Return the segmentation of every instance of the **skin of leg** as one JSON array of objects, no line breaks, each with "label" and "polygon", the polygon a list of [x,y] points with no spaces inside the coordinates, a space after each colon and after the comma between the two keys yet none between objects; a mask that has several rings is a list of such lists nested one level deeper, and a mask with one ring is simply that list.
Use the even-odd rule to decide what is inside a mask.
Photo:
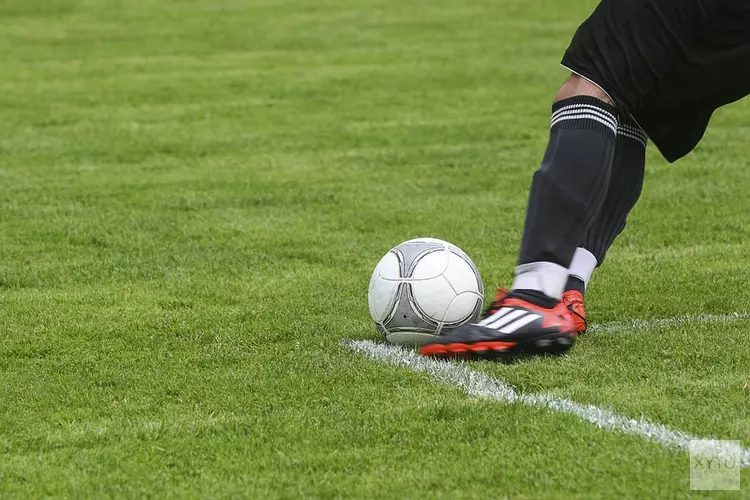
[{"label": "skin of leg", "polygon": [[558,102],[562,100],[577,96],[591,96],[610,105],[615,106],[614,102],[610,98],[601,88],[589,81],[575,74],[571,74],[567,81],[563,84],[554,98],[554,102]]}]

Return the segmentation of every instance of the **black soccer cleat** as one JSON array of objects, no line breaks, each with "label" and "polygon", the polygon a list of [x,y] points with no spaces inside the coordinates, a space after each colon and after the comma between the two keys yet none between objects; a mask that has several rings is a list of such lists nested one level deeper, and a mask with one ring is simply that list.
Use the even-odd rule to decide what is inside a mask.
[{"label": "black soccer cleat", "polygon": [[479,323],[464,325],[443,336],[439,336],[419,349],[420,354],[431,357],[451,359],[487,359],[506,358],[527,355],[558,355],[569,351],[575,343],[577,334],[571,313],[567,306],[560,300],[553,308],[545,308],[519,298],[508,295],[507,291],[500,289],[495,301]]}]

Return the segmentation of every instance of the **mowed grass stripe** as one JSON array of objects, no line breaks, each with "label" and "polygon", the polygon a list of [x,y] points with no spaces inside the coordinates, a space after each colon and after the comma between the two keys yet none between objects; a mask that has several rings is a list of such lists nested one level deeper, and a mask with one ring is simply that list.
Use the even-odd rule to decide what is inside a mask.
[{"label": "mowed grass stripe", "polygon": [[[643,439],[596,428],[572,415],[475,398],[417,373],[344,353],[340,339],[377,340],[366,307],[367,282],[375,262],[392,246],[411,237],[434,236],[457,243],[477,262],[488,290],[511,283],[530,180],[545,150],[551,98],[565,75],[557,63],[573,31],[597,2],[532,0],[270,1],[142,0],[135,3],[53,0],[45,2],[0,1],[0,102],[4,111],[0,129],[0,376],[0,497],[322,498],[677,498],[690,496],[687,455]],[[626,230],[592,280],[587,304],[592,323],[746,311],[750,298],[746,186],[750,184],[747,101],[718,112],[698,151],[676,165],[669,165],[651,148],[644,192]],[[508,382],[520,393],[547,393],[704,435],[750,442],[748,338],[745,321],[675,325],[621,335],[585,336],[568,357],[507,366],[482,364],[475,370]]]}]

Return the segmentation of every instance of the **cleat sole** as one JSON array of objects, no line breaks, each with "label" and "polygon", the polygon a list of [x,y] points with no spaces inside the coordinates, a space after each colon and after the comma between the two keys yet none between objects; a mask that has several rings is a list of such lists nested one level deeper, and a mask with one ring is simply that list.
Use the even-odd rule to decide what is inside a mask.
[{"label": "cleat sole", "polygon": [[433,344],[421,347],[418,352],[425,356],[444,359],[472,359],[476,360],[489,359],[494,359],[500,356],[513,352],[517,346],[517,343],[496,341],[498,342],[481,342],[473,344],[454,343],[448,344]]},{"label": "cleat sole", "polygon": [[442,359],[492,360],[534,355],[561,355],[569,351],[575,342],[575,337],[566,333],[554,333],[543,337],[534,339],[527,342],[485,341],[472,344],[459,343],[441,344],[432,344],[421,347],[418,352],[425,356]]}]

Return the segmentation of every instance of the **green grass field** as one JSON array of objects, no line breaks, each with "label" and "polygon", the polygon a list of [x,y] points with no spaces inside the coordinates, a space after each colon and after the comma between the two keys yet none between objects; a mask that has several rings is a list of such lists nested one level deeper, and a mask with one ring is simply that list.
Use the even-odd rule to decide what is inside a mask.
[{"label": "green grass field", "polygon": [[[489,294],[512,278],[530,179],[546,146],[551,98],[566,75],[557,63],[572,33],[596,2],[565,0],[245,0],[0,0],[0,498],[85,497],[172,498],[681,498],[691,496],[688,453],[539,408],[477,399],[411,370],[376,363],[341,346],[342,339],[379,339],[367,312],[366,287],[374,264],[391,246],[415,236],[435,236],[457,244],[474,257]],[[704,140],[692,156],[670,166],[651,148],[643,197],[590,289],[587,306],[593,323],[746,312],[750,301],[750,230],[747,192],[750,185],[750,101],[718,111]],[[522,393],[547,393],[657,422],[694,435],[750,442],[750,320],[682,324],[585,335],[568,357],[508,364],[474,363],[472,369],[505,380]],[[726,498],[750,497],[750,486],[745,486]]]}]

